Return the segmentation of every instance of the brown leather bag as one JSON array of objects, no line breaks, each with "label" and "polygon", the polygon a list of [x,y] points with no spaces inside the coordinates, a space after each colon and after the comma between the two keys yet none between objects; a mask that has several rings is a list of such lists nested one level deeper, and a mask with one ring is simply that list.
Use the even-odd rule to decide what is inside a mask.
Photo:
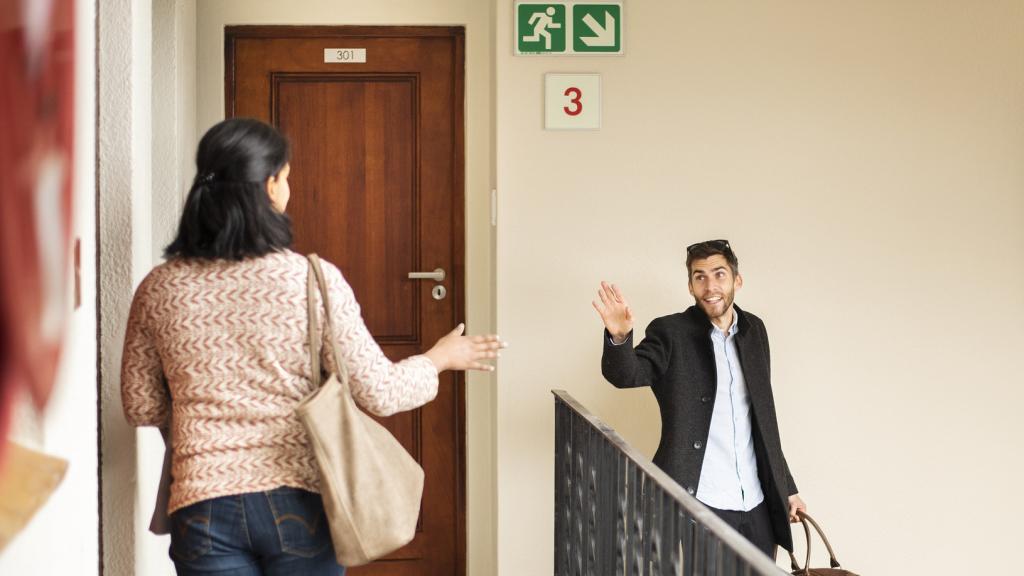
[{"label": "brown leather bag", "polygon": [[[841,568],[832,547],[823,531],[816,521],[804,512],[797,512],[804,529],[807,543],[806,547],[807,551],[804,569],[800,567],[794,554],[790,551],[792,574],[798,576],[859,576],[852,572]],[[811,552],[811,537],[809,524],[813,526],[823,541],[829,553],[831,568],[809,568]]]}]

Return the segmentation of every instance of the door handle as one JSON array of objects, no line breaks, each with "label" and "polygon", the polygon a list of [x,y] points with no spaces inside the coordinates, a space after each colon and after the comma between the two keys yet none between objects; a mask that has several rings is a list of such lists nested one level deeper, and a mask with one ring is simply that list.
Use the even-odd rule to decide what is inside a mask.
[{"label": "door handle", "polygon": [[437,282],[442,282],[446,277],[446,273],[442,268],[438,268],[431,272],[408,272],[408,279],[420,279],[431,280]]}]

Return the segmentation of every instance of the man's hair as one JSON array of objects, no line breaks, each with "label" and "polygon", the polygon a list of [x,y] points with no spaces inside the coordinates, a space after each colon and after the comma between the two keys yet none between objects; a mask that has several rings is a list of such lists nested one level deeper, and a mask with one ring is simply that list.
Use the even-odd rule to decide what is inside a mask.
[{"label": "man's hair", "polygon": [[687,252],[686,265],[688,272],[688,276],[692,274],[692,263],[697,260],[707,259],[715,255],[720,255],[724,257],[732,270],[734,276],[738,274],[738,259],[727,240],[707,240],[709,241],[698,242],[687,247]]},{"label": "man's hair", "polygon": [[254,119],[229,119],[216,124],[201,138],[196,155],[197,173],[185,203],[176,238],[165,248],[165,257],[241,260],[287,249],[292,243],[291,223],[288,216],[274,209],[268,195],[266,185],[268,179],[277,175],[289,161],[290,147],[286,138],[274,127]]}]

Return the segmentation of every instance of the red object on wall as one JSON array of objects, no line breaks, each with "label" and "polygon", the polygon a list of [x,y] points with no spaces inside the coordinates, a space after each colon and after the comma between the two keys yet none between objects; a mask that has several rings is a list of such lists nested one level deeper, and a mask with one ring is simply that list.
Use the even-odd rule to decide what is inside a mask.
[{"label": "red object on wall", "polygon": [[37,407],[44,407],[52,390],[69,311],[69,257],[71,222],[74,106],[74,0],[0,0],[0,440],[6,437],[11,402],[17,389],[26,388]]}]

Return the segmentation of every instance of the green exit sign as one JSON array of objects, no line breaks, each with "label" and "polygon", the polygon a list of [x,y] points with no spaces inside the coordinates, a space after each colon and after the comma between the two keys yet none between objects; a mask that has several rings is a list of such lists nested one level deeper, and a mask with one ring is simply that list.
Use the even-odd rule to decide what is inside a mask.
[{"label": "green exit sign", "polygon": [[563,55],[578,54],[623,54],[623,10],[621,1],[595,2],[580,1],[542,2],[523,0],[515,2],[515,54],[520,55],[553,54]]}]

